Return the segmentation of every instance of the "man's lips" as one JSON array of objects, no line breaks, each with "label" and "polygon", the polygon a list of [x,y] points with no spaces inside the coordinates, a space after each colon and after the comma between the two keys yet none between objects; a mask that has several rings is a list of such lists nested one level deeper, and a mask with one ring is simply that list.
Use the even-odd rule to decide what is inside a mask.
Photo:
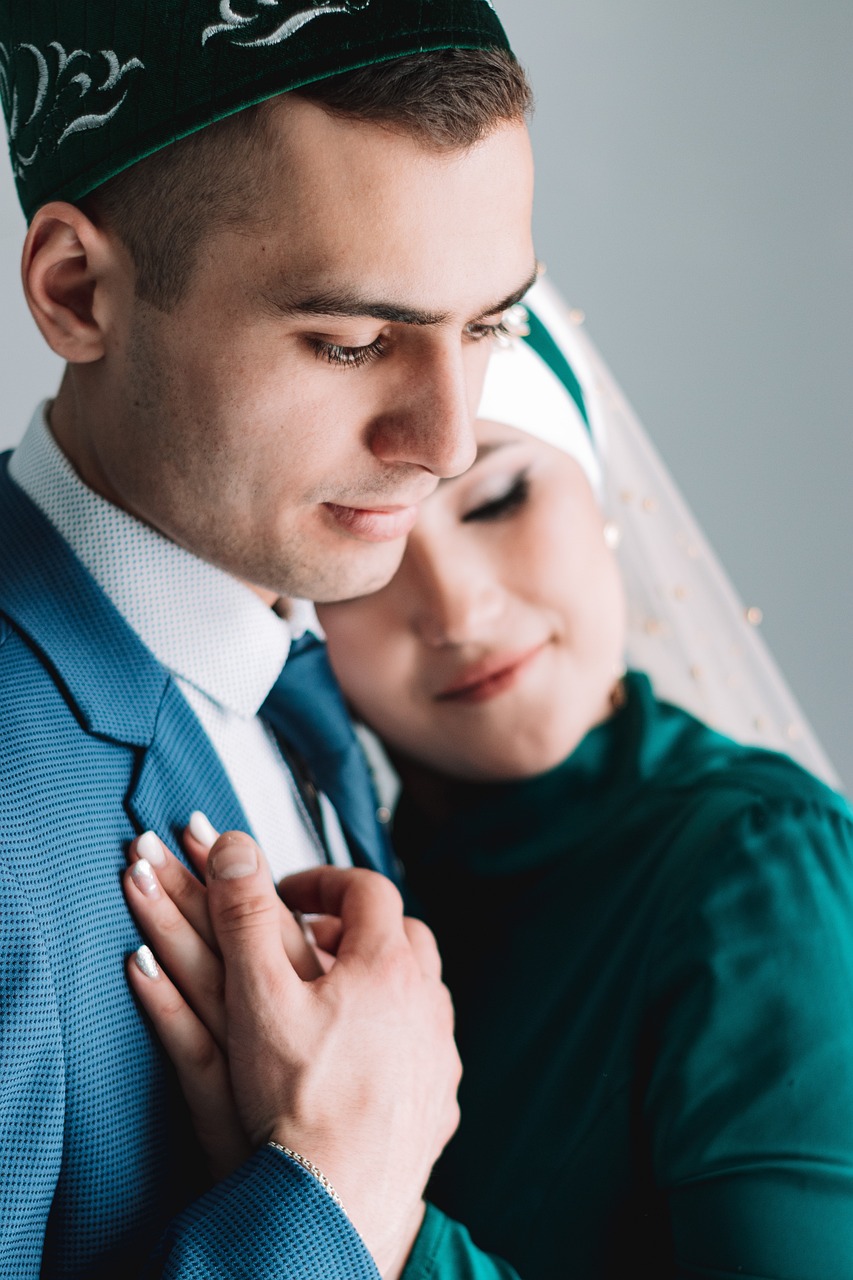
[{"label": "man's lips", "polygon": [[374,542],[392,541],[408,535],[414,525],[418,512],[417,506],[390,506],[379,508],[358,508],[325,503],[324,506],[338,526],[346,532],[363,541]]},{"label": "man's lips", "polygon": [[458,674],[451,683],[434,696],[436,701],[450,701],[466,703],[477,703],[486,701],[511,688],[546,646],[547,640],[524,650],[496,655],[467,667]]}]

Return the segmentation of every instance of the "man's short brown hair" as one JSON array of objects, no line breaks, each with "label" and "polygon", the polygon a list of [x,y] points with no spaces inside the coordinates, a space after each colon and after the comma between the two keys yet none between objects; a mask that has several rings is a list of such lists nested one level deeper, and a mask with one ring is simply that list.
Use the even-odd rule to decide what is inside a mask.
[{"label": "man's short brown hair", "polygon": [[[268,176],[269,123],[276,99],[242,110],[171,145],[130,167],[79,202],[93,222],[112,228],[127,247],[135,264],[137,297],[166,312],[179,302],[191,278],[199,243],[212,230],[253,224],[253,211],[265,207]],[[322,80],[294,91],[334,114],[404,132],[429,147],[441,150],[467,149],[503,123],[524,119],[532,109],[532,93],[524,72],[513,56],[500,49],[471,50],[450,49],[404,57]]]}]

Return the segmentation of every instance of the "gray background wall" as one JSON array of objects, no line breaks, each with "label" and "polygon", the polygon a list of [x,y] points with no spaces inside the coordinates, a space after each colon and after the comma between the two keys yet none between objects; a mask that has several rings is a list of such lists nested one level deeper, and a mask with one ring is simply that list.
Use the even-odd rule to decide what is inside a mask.
[{"label": "gray background wall", "polygon": [[[539,103],[532,130],[538,164],[537,247],[553,281],[587,316],[587,329],[633,403],[667,465],[698,515],[743,598],[764,608],[764,635],[843,779],[853,791],[853,750],[848,691],[853,635],[853,573],[850,560],[853,394],[853,171],[848,144],[853,114],[853,6],[842,0],[495,0],[515,47],[531,74]],[[23,226],[7,165],[0,168],[0,446],[16,442],[37,399],[54,391],[60,372],[20,301],[17,264]]]},{"label": "gray background wall", "polygon": [[572,304],[584,310],[588,330],[704,527],[742,597],[764,608],[763,634],[850,792],[853,788],[853,737],[850,693],[853,646],[853,501],[851,491],[853,424],[853,6],[847,0],[494,0],[518,55],[531,74],[538,104],[532,130],[538,165],[536,245],[552,279]]}]

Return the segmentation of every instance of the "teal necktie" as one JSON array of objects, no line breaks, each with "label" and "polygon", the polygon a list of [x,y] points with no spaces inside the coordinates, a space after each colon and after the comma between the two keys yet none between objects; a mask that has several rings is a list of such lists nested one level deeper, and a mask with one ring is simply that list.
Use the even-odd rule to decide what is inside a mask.
[{"label": "teal necktie", "polygon": [[305,770],[312,785],[325,794],[334,807],[347,840],[354,863],[380,871],[396,880],[395,862],[384,827],[377,821],[377,798],[365,755],[357,736],[327,657],[325,644],[309,632],[293,642],[283,670],[258,713],[271,725],[289,759],[295,755]]}]

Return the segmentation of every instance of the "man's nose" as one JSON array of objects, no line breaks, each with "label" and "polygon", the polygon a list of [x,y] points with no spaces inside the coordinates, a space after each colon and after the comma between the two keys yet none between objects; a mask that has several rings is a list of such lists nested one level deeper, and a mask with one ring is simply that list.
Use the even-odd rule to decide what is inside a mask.
[{"label": "man's nose", "polygon": [[419,362],[410,364],[385,413],[372,424],[370,446],[375,456],[385,463],[417,465],[441,478],[459,475],[470,467],[476,455],[474,419],[485,371],[485,360],[468,359],[460,347],[455,350],[446,347],[435,351]]}]

